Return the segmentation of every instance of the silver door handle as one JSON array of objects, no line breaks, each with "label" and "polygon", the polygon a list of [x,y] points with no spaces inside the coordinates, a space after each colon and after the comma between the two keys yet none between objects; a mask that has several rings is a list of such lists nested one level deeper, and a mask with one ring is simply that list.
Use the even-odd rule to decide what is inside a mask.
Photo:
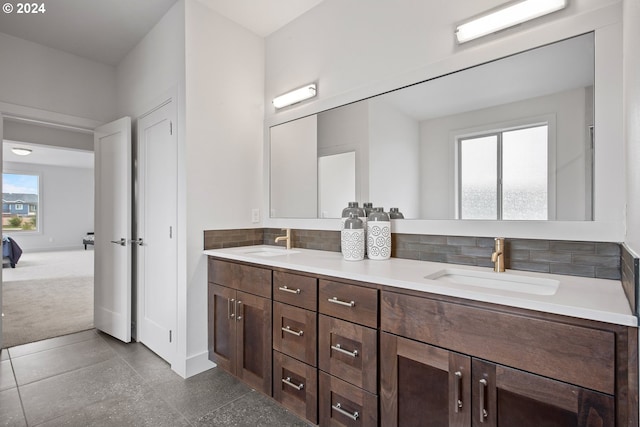
[{"label": "silver door handle", "polygon": [[143,239],[141,238],[137,238],[139,239],[132,239],[128,242],[131,244],[136,244],[140,246],[143,246]]},{"label": "silver door handle", "polygon": [[291,329],[290,326],[285,326],[287,327],[281,327],[281,330],[288,333],[299,337],[304,335],[302,334],[304,334],[303,330],[301,330],[297,332]]},{"label": "silver door handle", "polygon": [[328,302],[332,303],[349,307],[353,307],[355,306],[355,302],[354,301],[350,301],[348,302],[339,300],[337,297],[333,297],[328,299]]},{"label": "silver door handle", "polygon": [[291,380],[291,377],[287,377],[282,379],[282,383],[283,383],[299,391],[303,389],[305,384],[301,383],[298,385],[294,384]]},{"label": "silver door handle", "polygon": [[286,285],[278,288],[281,292],[282,291],[295,294],[300,294],[301,290],[299,289],[292,289],[288,288]]},{"label": "silver door handle", "polygon": [[126,246],[127,244],[127,240],[124,238],[119,239],[121,240],[115,241],[111,241],[111,243],[118,244],[121,246]]}]

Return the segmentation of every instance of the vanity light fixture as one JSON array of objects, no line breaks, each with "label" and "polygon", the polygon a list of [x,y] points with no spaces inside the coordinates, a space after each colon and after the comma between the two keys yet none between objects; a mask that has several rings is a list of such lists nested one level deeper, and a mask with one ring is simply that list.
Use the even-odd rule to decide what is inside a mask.
[{"label": "vanity light fixture", "polygon": [[32,151],[31,149],[16,147],[14,147],[10,150],[15,154],[21,156],[26,156],[32,153]]},{"label": "vanity light fixture", "polygon": [[474,18],[467,22],[456,27],[456,37],[459,44],[490,34],[551,13],[566,8],[567,0],[519,0],[514,2],[510,2],[498,8],[494,9]]},{"label": "vanity light fixture", "polygon": [[284,94],[273,99],[272,103],[276,109],[279,109],[302,101],[316,96],[317,92],[315,83],[311,83],[299,88]]}]

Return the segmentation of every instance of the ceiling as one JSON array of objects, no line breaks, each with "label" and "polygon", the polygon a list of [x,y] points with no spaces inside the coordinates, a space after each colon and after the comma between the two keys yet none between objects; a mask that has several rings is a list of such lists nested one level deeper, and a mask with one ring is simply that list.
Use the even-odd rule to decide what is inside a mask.
[{"label": "ceiling", "polygon": [[[3,140],[3,162],[27,163],[53,166],[83,168],[94,168],[94,152],[60,148],[36,144],[18,142]],[[32,153],[26,156],[20,156],[15,154],[10,150],[14,147],[33,149]]]},{"label": "ceiling", "polygon": [[[50,0],[45,2],[46,12],[39,14],[0,13],[0,32],[113,66],[117,65],[138,43],[173,5],[177,0]],[[262,37],[270,34],[323,1],[322,0],[199,0],[217,12]]]}]

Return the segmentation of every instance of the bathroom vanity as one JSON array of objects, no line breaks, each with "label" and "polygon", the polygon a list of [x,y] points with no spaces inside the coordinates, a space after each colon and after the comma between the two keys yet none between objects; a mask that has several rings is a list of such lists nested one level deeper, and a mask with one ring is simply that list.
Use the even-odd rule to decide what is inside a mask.
[{"label": "bathroom vanity", "polygon": [[404,426],[408,425],[465,426],[638,426],[637,324],[618,281],[522,272],[494,273],[488,269],[400,259],[354,262],[344,261],[339,253],[299,249],[287,250],[266,246],[252,246],[208,251],[209,356],[212,361],[312,423],[327,426]]}]

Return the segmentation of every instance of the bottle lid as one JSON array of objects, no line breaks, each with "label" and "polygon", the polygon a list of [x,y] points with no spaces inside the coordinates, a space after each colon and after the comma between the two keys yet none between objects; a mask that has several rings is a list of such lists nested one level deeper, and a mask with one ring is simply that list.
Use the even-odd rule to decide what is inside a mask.
[{"label": "bottle lid", "polygon": [[374,207],[368,218],[369,221],[389,221],[390,219],[388,214],[384,212],[382,207]]},{"label": "bottle lid", "polygon": [[363,229],[363,221],[359,218],[355,212],[349,212],[349,217],[345,220],[344,229]]}]

